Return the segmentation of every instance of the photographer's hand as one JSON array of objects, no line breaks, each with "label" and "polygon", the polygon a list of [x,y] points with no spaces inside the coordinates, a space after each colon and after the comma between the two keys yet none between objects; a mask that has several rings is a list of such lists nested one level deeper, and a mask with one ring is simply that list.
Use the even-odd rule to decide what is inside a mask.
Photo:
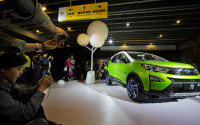
[{"label": "photographer's hand", "polygon": [[[53,39],[49,40],[46,41],[41,44],[39,44],[39,49],[42,50],[48,50],[55,49],[56,48],[58,43],[59,43],[58,38],[57,39]],[[34,43],[25,43],[24,51],[27,52],[37,51],[36,50],[36,44]]]},{"label": "photographer's hand", "polygon": [[42,48],[46,50],[55,49],[58,42],[58,39],[50,39],[52,40],[48,40],[44,42],[43,43],[44,47],[43,45],[44,48]]},{"label": "photographer's hand", "polygon": [[56,27],[56,34],[59,35],[65,35],[66,38],[70,37],[69,36],[66,31],[65,31],[59,27]]},{"label": "photographer's hand", "polygon": [[38,88],[39,91],[43,92],[49,87],[50,87],[53,82],[53,78],[51,77],[44,77],[46,78],[41,78],[37,84]]}]

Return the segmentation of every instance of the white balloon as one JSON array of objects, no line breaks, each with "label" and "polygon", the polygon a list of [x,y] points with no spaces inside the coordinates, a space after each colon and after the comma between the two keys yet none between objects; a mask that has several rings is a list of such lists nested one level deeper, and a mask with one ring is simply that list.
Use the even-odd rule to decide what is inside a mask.
[{"label": "white balloon", "polygon": [[103,36],[105,41],[107,39],[108,35],[108,28],[106,24],[104,22],[97,20],[98,21],[93,21],[93,22],[89,24],[87,31],[87,33],[89,36],[90,38],[92,34],[95,33],[101,33]]},{"label": "white balloon", "polygon": [[84,46],[88,45],[89,41],[89,36],[87,34],[81,33],[83,34],[79,34],[78,38],[77,36],[77,41],[79,45]]},{"label": "white balloon", "polygon": [[59,87],[63,87],[65,85],[65,81],[63,80],[59,80],[57,83]]},{"label": "white balloon", "polygon": [[93,47],[97,47],[98,48],[102,46],[103,46],[103,45],[105,41],[103,35],[99,33],[93,33],[90,38],[90,43]]}]

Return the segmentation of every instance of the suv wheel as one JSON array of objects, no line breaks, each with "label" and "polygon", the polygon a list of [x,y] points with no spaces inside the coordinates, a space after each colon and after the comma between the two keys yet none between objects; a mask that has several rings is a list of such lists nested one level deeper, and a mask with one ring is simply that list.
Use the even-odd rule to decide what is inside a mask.
[{"label": "suv wheel", "polygon": [[141,88],[139,81],[134,77],[130,77],[132,78],[129,78],[127,86],[127,90],[129,98],[133,100],[134,101],[138,101],[136,102],[140,101],[143,101],[144,99],[144,95]]},{"label": "suv wheel", "polygon": [[112,85],[112,81],[111,81],[109,73],[107,71],[106,78],[106,85]]}]

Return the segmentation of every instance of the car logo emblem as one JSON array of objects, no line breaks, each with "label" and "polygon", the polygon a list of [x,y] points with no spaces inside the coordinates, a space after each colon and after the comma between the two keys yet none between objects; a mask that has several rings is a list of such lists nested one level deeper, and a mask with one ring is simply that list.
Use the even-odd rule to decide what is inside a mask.
[{"label": "car logo emblem", "polygon": [[194,85],[192,83],[190,86],[190,90],[193,90],[194,89]]}]

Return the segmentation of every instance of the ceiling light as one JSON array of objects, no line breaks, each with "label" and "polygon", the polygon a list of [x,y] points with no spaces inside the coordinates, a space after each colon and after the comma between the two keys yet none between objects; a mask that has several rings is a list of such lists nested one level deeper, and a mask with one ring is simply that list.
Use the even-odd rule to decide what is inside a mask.
[{"label": "ceiling light", "polygon": [[42,7],[43,10],[46,11],[46,7]]},{"label": "ceiling light", "polygon": [[37,30],[35,31],[38,33],[41,31]]},{"label": "ceiling light", "polygon": [[126,22],[126,26],[129,26],[131,24],[127,23]]},{"label": "ceiling light", "polygon": [[68,27],[68,31],[72,30],[70,29],[72,28]]},{"label": "ceiling light", "polygon": [[179,24],[180,22],[180,20],[177,20],[176,23]]},{"label": "ceiling light", "polygon": [[109,40],[109,43],[112,43],[112,40]]},{"label": "ceiling light", "polygon": [[161,33],[159,37],[162,38],[163,36]]},{"label": "ceiling light", "polygon": [[126,44],[122,44],[125,46],[126,46]]},{"label": "ceiling light", "polygon": [[151,46],[153,43],[150,43]]}]

